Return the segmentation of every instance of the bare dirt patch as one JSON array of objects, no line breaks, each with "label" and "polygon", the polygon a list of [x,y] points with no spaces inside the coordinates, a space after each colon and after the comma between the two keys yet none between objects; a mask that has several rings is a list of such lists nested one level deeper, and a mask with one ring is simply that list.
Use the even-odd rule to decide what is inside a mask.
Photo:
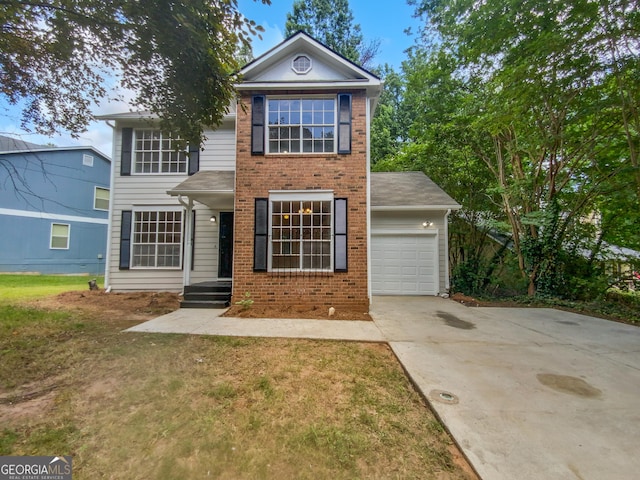
[{"label": "bare dirt patch", "polygon": [[88,314],[92,318],[99,317],[101,321],[113,322],[132,321],[137,322],[147,320],[176,310],[180,305],[180,297],[177,293],[163,292],[108,293],[102,290],[73,291],[62,293],[58,295],[31,302],[40,308],[59,310],[73,310]]}]

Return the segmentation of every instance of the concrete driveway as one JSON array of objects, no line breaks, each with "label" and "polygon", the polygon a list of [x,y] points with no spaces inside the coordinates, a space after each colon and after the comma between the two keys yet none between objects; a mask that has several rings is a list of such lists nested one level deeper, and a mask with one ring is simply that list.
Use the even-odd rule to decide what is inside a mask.
[{"label": "concrete driveway", "polygon": [[410,376],[427,398],[483,480],[545,479],[621,480],[640,478],[640,328],[551,309],[469,308],[449,300],[424,297],[374,297],[371,313],[377,325]]}]

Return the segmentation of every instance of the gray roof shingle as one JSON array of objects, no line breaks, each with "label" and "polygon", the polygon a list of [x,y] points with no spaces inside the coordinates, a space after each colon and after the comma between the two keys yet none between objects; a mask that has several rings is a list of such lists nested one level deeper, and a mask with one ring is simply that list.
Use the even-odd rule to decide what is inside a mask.
[{"label": "gray roof shingle", "polygon": [[371,173],[371,204],[373,208],[380,207],[403,207],[432,209],[436,208],[447,209],[459,209],[460,205],[428,177],[423,172],[377,172]]}]

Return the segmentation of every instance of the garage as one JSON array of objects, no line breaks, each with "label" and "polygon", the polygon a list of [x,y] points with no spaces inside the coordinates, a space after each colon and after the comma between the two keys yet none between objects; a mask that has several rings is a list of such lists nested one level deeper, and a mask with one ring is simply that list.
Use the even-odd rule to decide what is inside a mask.
[{"label": "garage", "polygon": [[373,234],[371,244],[371,279],[372,295],[437,295],[439,274],[438,269],[438,243],[436,234],[411,232],[407,233]]}]

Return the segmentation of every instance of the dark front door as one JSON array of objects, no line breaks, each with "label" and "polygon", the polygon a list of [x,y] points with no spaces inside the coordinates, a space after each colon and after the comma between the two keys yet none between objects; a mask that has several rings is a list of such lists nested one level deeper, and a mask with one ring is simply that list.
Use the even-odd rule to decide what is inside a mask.
[{"label": "dark front door", "polygon": [[232,278],[233,253],[233,212],[220,212],[219,233],[219,263],[218,278]]}]

